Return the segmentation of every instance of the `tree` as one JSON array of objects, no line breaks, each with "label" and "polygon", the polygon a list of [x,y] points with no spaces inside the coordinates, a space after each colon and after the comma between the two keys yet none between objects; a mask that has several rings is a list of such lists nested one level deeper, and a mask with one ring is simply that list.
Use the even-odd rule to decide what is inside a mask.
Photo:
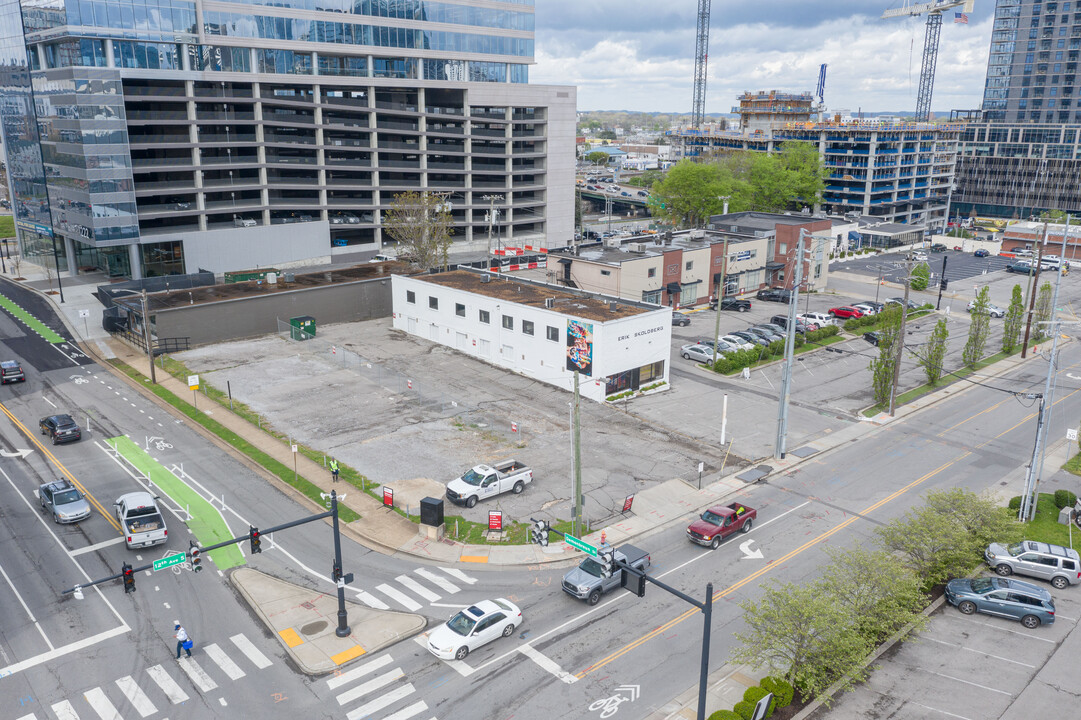
[{"label": "tree", "polygon": [[974,368],[984,355],[990,330],[990,317],[988,308],[989,302],[989,286],[983,286],[979,291],[972,307],[969,332],[968,338],[962,353],[962,362],[970,368]]},{"label": "tree", "polygon": [[895,311],[891,310],[881,313],[885,323],[879,331],[878,356],[872,359],[869,364],[869,368],[872,373],[872,380],[873,392],[876,405],[884,406],[888,404],[893,386],[894,368],[898,358],[896,343],[902,341],[899,337],[900,323],[900,306]]},{"label": "tree", "polygon": [[978,554],[992,542],[1009,544],[1020,539],[1024,531],[1024,526],[1016,520],[1016,516],[998,504],[990,494],[979,494],[960,488],[954,488],[928,492],[925,501],[927,507],[957,523],[971,537],[971,545]]},{"label": "tree", "polygon": [[741,603],[748,631],[735,634],[740,644],[732,653],[733,659],[759,667],[768,667],[806,695],[815,696],[827,689],[834,680],[844,677],[847,683],[857,682],[866,676],[867,669],[861,663],[872,646],[858,631],[851,617],[830,592],[823,593],[820,587],[770,583],[763,587],[762,596]]},{"label": "tree", "polygon": [[613,130],[605,129],[596,134],[599,139],[610,140],[616,140],[616,135]]},{"label": "tree", "polygon": [[663,180],[655,184],[652,189],[654,215],[664,218],[679,228],[690,228],[702,226],[711,214],[719,214],[723,209],[723,202],[719,197],[734,194],[735,181],[722,166],[712,163],[697,163],[685,158],[671,168]]},{"label": "tree", "polygon": [[927,599],[920,589],[920,582],[910,569],[899,564],[891,554],[858,545],[848,549],[826,548],[825,551],[832,561],[820,570],[820,578],[815,584],[823,595],[831,594],[854,621],[862,635],[872,641],[879,641],[892,635],[920,616]]},{"label": "tree", "polygon": [[945,356],[947,349],[947,342],[949,333],[945,318],[941,318],[937,323],[925,345],[914,352],[918,363],[923,367],[928,384],[937,385],[942,376]]},{"label": "tree", "polygon": [[580,190],[575,193],[575,228],[582,228],[583,203]]},{"label": "tree", "polygon": [[1052,312],[1052,307],[1053,288],[1050,282],[1045,282],[1040,286],[1034,308],[1032,321],[1033,339],[1034,342],[1042,339],[1048,337],[1048,327],[1046,323],[1051,320]]},{"label": "tree", "polygon": [[589,153],[586,157],[587,160],[592,163],[602,164],[606,164],[610,161],[610,156],[608,153],[601,151],[595,151]]},{"label": "tree", "polygon": [[910,280],[910,285],[911,289],[919,291],[925,290],[928,286],[930,279],[930,270],[929,265],[925,262],[921,262],[916,264],[911,273]]},{"label": "tree", "polygon": [[1020,284],[1015,284],[1013,289],[1011,302],[1005,314],[1002,341],[1002,350],[1007,353],[1012,353],[1021,341],[1021,330],[1024,313],[1023,294]]},{"label": "tree", "polygon": [[631,177],[626,180],[625,184],[639,187],[650,188],[656,183],[664,179],[665,175],[663,171],[655,169],[647,169],[638,176]]},{"label": "tree", "polygon": [[826,168],[822,163],[818,148],[814,143],[799,141],[788,141],[783,144],[779,159],[781,165],[787,174],[787,183],[791,193],[791,200],[797,200],[806,205],[812,206],[817,204],[825,187]]},{"label": "tree", "polygon": [[384,215],[383,228],[399,245],[398,257],[411,263],[415,268],[429,268],[447,264],[449,248],[453,231],[450,206],[442,194],[409,191],[394,195],[394,201]]},{"label": "tree", "polygon": [[884,548],[900,556],[903,562],[921,579],[925,590],[951,577],[962,576],[971,570],[982,548],[976,548],[971,537],[959,523],[935,509],[926,506],[911,509],[902,517],[876,529],[876,536]]}]

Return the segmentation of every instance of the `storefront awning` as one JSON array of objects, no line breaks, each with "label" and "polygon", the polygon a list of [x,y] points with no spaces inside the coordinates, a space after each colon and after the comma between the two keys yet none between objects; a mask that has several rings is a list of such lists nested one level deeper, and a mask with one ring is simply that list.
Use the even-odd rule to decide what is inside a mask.
[{"label": "storefront awning", "polygon": [[672,294],[677,294],[681,292],[681,287],[679,283],[675,282],[670,282],[666,284],[666,289],[667,293]]},{"label": "storefront awning", "polygon": [[564,265],[568,265],[572,264],[572,260],[568,258],[559,258],[557,262]]},{"label": "storefront awning", "polygon": [[783,269],[785,267],[785,263],[777,262],[766,262],[766,269],[770,271],[775,270]]}]

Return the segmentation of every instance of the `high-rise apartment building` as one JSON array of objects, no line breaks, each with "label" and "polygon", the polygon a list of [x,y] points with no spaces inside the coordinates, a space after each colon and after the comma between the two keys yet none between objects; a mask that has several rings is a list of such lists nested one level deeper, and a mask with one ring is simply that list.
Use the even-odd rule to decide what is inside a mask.
[{"label": "high-rise apartment building", "polygon": [[159,275],[207,269],[216,272],[268,265],[285,266],[377,249],[389,241],[382,220],[397,194],[407,191],[436,191],[450,203],[457,241],[484,247],[489,231],[516,245],[566,245],[573,236],[575,88],[527,84],[534,53],[534,0],[0,0],[0,121],[19,240],[26,255],[59,253],[61,269],[99,268],[115,276]]}]

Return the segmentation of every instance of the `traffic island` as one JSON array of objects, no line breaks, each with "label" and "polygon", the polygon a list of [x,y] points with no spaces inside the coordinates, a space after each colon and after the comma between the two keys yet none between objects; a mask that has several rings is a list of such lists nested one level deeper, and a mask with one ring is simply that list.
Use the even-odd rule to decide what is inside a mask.
[{"label": "traffic island", "polygon": [[229,574],[229,580],[304,673],[313,676],[331,673],[353,660],[382,649],[419,633],[426,627],[427,619],[420,615],[395,611],[373,609],[363,605],[346,602],[350,635],[337,637],[338,617],[338,602],[335,596],[281,580],[249,568],[238,568]]}]

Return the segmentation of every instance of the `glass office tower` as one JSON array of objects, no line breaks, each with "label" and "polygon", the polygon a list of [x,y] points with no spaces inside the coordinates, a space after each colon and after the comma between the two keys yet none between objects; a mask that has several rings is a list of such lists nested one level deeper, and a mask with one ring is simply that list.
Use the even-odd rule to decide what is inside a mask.
[{"label": "glass office tower", "polygon": [[382,218],[397,194],[410,190],[438,192],[451,203],[457,243],[485,248],[490,208],[499,209],[496,233],[512,246],[563,246],[573,235],[574,88],[527,84],[534,53],[532,0],[494,2],[405,0],[252,0],[229,2],[161,0],[0,0],[3,99],[0,114],[20,243],[29,255],[57,240],[63,260],[73,270],[101,269],[115,276],[161,275],[205,269],[216,272],[268,265],[289,266],[377,249],[391,241],[382,231]]}]

